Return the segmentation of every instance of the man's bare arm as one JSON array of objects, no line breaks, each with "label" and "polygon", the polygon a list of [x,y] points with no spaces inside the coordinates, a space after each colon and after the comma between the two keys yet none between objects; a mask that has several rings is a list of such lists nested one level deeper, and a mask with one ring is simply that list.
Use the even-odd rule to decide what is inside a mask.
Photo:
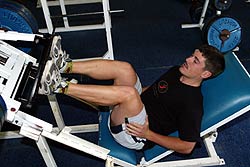
[{"label": "man's bare arm", "polygon": [[129,133],[131,135],[143,138],[147,138],[146,139],[158,144],[168,149],[178,152],[178,153],[187,154],[191,153],[196,143],[197,142],[190,142],[179,139],[181,138],[168,136],[161,135],[150,130],[148,125],[148,121],[147,117],[146,120],[144,124],[142,125],[135,123],[130,122],[132,123],[127,124],[127,133]]}]

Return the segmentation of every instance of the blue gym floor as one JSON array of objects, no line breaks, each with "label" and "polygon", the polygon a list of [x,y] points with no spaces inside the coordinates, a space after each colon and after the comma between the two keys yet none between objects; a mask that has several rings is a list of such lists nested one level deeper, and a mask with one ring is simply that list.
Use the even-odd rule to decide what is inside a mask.
[{"label": "blue gym floor", "polygon": [[[140,77],[142,82],[145,86],[150,84],[165,71],[174,65],[182,63],[187,55],[188,57],[195,48],[202,44],[201,35],[201,30],[197,28],[185,29],[180,28],[182,23],[190,23],[189,9],[192,4],[187,0],[160,0],[156,1],[144,0],[110,0],[111,9],[125,9],[124,13],[112,17],[112,35],[115,59],[131,62]],[[225,160],[227,167],[246,167],[250,166],[250,146],[249,142],[250,134],[250,114],[249,112],[218,129],[219,134],[215,145],[218,155]],[[32,167],[42,167],[46,166],[38,150],[34,141],[26,138],[20,139],[0,140],[0,157],[1,167],[23,166]],[[64,49],[74,58],[99,57],[105,53],[107,48],[104,30],[94,30],[92,31],[83,31],[60,33]],[[234,18],[240,22],[243,34],[241,42],[239,46],[240,50],[236,54],[250,73],[250,19],[249,15],[250,5],[243,0],[235,0],[228,11],[223,12],[223,14]],[[82,166],[87,167],[100,167],[104,166],[104,161],[49,140],[48,141],[55,159],[59,167],[78,167]],[[66,125],[73,125],[93,123],[98,123],[97,112],[80,102],[63,95],[59,95],[58,98],[65,121]],[[41,96],[33,111],[29,111],[30,114],[56,125],[46,97]],[[192,155],[188,156],[184,156],[173,154],[169,158],[165,158],[164,161],[175,159],[187,159],[195,157],[202,157],[206,155],[204,146],[196,149]],[[89,133],[87,134],[79,134],[79,136],[97,144],[98,137],[98,133]],[[41,29],[44,24],[40,9],[31,9],[38,21]],[[79,76],[74,76],[81,82],[86,82],[86,78]],[[6,123],[5,124],[6,129],[19,129]]]}]

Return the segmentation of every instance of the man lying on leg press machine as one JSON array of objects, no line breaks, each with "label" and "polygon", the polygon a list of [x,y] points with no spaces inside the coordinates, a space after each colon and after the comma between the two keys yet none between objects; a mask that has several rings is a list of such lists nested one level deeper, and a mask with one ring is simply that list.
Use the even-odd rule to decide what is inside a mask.
[{"label": "man lying on leg press machine", "polygon": [[[117,142],[128,148],[138,150],[150,148],[157,144],[180,153],[187,154],[191,152],[196,144],[200,142],[200,129],[203,112],[203,99],[201,91],[201,84],[203,80],[214,77],[223,72],[225,65],[224,57],[218,50],[211,46],[203,45],[194,51],[181,66],[176,66],[170,69],[149,87],[143,88],[137,75],[130,64],[120,61],[99,59],[97,60],[75,61],[70,60],[66,53],[63,51],[60,43],[61,39],[59,36],[55,36],[53,42],[50,55],[52,59],[47,61],[46,66],[41,81],[41,85],[39,89],[39,94],[46,94],[61,93],[99,105],[112,107],[108,125],[111,133]],[[113,79],[113,85],[104,86],[98,85],[83,85],[69,82],[65,79],[61,78],[60,73],[68,73],[83,74],[99,80],[108,80]],[[177,130],[179,133],[179,137],[171,137],[167,135]]]}]

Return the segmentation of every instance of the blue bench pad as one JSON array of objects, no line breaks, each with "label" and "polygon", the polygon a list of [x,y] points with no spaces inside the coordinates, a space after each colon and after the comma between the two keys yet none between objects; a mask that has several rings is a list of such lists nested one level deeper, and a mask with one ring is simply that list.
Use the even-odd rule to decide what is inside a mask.
[{"label": "blue bench pad", "polygon": [[110,133],[107,125],[109,114],[109,112],[100,112],[99,115],[99,145],[111,150],[109,154],[110,156],[115,157],[124,161],[132,164],[135,165],[137,164],[136,151],[124,147],[119,144],[114,140],[112,135]]}]

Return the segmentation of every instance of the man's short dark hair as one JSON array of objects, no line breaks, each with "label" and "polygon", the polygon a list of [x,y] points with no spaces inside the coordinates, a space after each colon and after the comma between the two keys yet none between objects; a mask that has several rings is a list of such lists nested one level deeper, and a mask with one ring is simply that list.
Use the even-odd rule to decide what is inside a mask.
[{"label": "man's short dark hair", "polygon": [[212,75],[210,78],[218,75],[224,71],[225,67],[225,62],[224,55],[216,48],[212,46],[205,44],[198,48],[200,52],[202,52],[203,57],[205,57],[205,70],[211,71]]}]

